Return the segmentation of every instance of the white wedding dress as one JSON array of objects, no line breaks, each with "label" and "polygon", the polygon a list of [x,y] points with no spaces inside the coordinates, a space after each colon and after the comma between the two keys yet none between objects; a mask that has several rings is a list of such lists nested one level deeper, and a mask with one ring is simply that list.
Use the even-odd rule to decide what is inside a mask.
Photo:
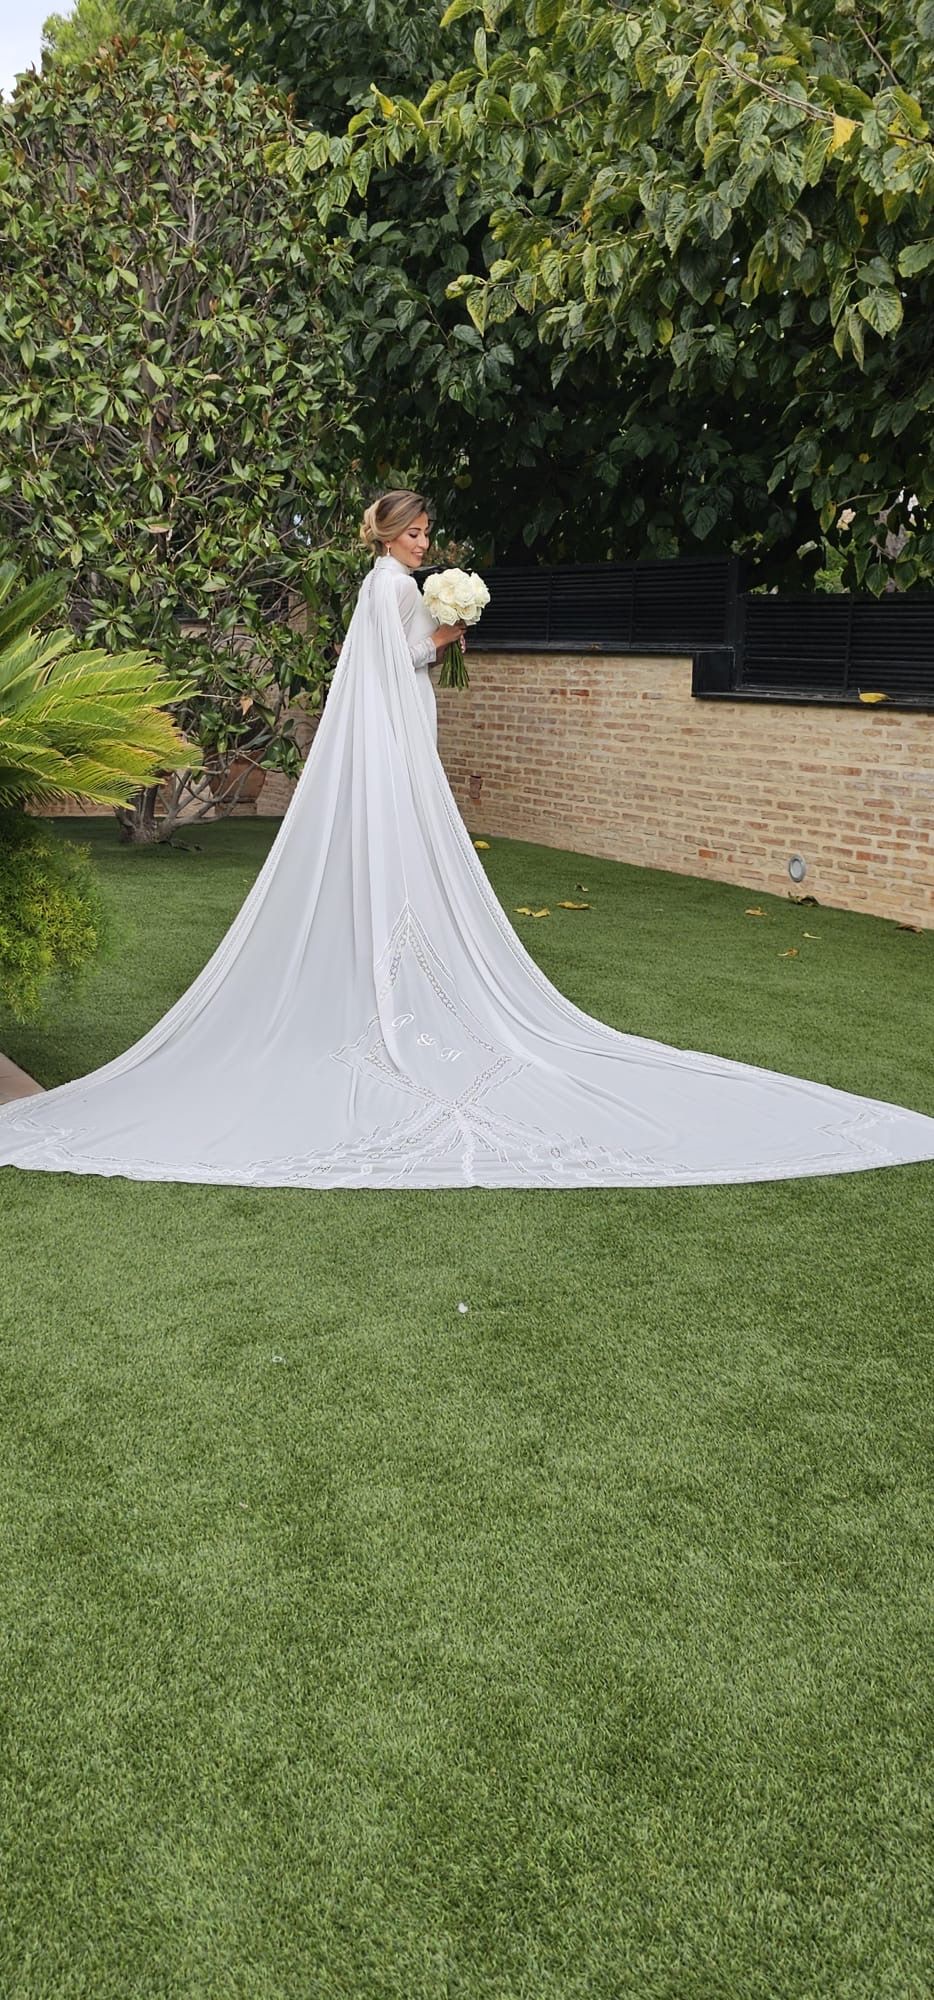
[{"label": "white wedding dress", "polygon": [[432,624],[414,578],[394,557],[381,557],[362,584],[317,734],[277,837],[234,922],[192,985],[140,1041],[100,1068],[48,1092],[0,1107],[0,1166],[156,1181],[319,1188],[659,1186],[753,1181],[838,1173],[934,1158],[934,1118],[796,1078],[613,1030],[582,1012],[552,986],[527,953],[490,887],[446,780],[435,746]]}]

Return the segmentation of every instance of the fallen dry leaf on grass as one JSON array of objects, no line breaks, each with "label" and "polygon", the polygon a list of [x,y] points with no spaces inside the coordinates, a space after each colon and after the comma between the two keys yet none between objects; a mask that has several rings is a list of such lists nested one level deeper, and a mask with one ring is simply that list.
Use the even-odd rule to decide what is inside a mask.
[{"label": "fallen dry leaf on grass", "polygon": [[591,907],[590,903],[580,903],[566,900],[559,902],[556,906],[563,909],[574,910],[585,910]]},{"label": "fallen dry leaf on grass", "polygon": [[535,918],[540,918],[550,916],[550,910],[547,906],[535,910],[529,906],[514,906],[515,913]]},{"label": "fallen dry leaf on grass", "polygon": [[744,914],[747,916],[760,918],[765,917],[766,913],[761,907],[751,907],[744,910]]},{"label": "fallen dry leaf on grass", "polygon": [[896,928],[900,931],[909,932],[915,934],[923,934],[923,927],[909,923],[897,923]]},{"label": "fallen dry leaf on grass", "polygon": [[584,894],[588,894],[589,893],[587,885],[579,883],[574,885],[578,891]]},{"label": "fallen dry leaf on grass", "polygon": [[804,939],[808,939],[812,941],[819,941],[820,934],[813,934],[805,932],[802,935]]},{"label": "fallen dry leaf on grass", "polygon": [[476,850],[489,850],[491,844],[487,841],[482,839],[476,839],[472,842]]},{"label": "fallen dry leaf on grass", "polygon": [[782,958],[793,958],[800,955],[798,948],[792,947],[779,954]]}]

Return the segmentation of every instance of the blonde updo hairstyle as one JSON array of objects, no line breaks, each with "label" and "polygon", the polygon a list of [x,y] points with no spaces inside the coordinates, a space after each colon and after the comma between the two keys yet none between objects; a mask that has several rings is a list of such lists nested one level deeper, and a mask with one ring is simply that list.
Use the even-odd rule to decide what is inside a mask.
[{"label": "blonde updo hairstyle", "polygon": [[385,544],[395,539],[420,513],[429,511],[424,497],[408,489],[395,489],[381,495],[366,508],[360,527],[360,538],[371,550],[375,558],[383,554]]}]

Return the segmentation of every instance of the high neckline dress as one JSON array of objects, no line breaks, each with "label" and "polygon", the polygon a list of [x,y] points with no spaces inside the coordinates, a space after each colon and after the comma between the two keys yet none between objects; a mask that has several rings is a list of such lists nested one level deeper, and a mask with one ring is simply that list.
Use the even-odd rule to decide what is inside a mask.
[{"label": "high neckline dress", "polygon": [[387,554],[377,558],[373,568],[383,568],[393,579],[403,629],[415,672],[416,689],[430,726],[433,740],[437,742],[437,713],[435,689],[429,672],[437,657],[433,635],[437,628],[426,606],[417,580],[412,571],[396,557]]}]

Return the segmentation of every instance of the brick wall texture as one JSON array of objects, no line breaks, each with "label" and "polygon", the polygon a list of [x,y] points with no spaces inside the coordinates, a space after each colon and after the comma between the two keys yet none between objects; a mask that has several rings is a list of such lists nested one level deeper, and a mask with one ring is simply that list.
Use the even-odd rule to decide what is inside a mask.
[{"label": "brick wall texture", "polygon": [[[693,700],[688,658],[469,653],[470,689],[439,693],[439,749],[459,805],[472,834],[509,837],[776,893],[812,894],[822,903],[934,928],[934,716],[883,707],[849,708],[802,704]],[[282,815],[295,788],[289,781],[270,773],[251,813]],[[807,877],[796,890],[786,869],[793,853],[807,861]],[[302,716],[299,739],[312,741],[315,722]]]},{"label": "brick wall texture", "polygon": [[691,697],[691,663],[688,659],[468,653],[471,687],[439,694],[439,748],[457,799],[471,832],[511,837],[782,894],[794,888],[786,868],[793,853],[805,858],[808,873],[799,890],[823,903],[934,927],[934,716],[883,708],[698,700]]}]

